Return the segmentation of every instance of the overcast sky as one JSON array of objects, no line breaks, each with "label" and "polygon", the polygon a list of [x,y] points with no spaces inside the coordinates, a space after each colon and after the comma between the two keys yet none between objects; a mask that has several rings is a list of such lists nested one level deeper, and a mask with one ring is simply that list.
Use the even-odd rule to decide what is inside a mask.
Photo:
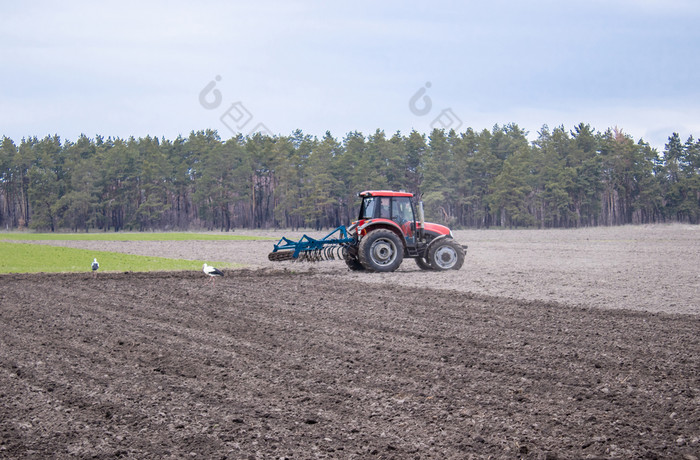
[{"label": "overcast sky", "polygon": [[700,2],[691,0],[485,1],[253,1],[0,1],[0,133],[17,141],[24,137],[58,134],[62,139],[75,140],[79,135],[185,137],[193,130],[216,129],[224,140],[239,132],[262,131],[286,136],[297,129],[320,137],[328,130],[339,140],[353,130],[369,135],[379,128],[387,133],[429,132],[432,127],[490,129],[496,124],[516,123],[534,138],[544,124],[570,128],[582,121],[601,131],[616,126],[636,139],[642,138],[661,150],[672,132],[700,137]]}]

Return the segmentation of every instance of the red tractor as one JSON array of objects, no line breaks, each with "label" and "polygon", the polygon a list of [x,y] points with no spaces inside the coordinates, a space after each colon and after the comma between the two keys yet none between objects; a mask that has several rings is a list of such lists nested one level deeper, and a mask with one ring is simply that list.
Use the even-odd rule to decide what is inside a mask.
[{"label": "red tractor", "polygon": [[347,228],[343,226],[339,227],[322,239],[314,239],[305,235],[297,242],[282,237],[268,258],[273,261],[294,260],[304,260],[313,261],[327,259],[343,258],[350,270],[364,270],[378,272],[391,272],[397,269],[406,257],[413,258],[422,270],[459,270],[464,263],[466,248],[455,241],[449,228],[439,224],[424,222],[422,206],[422,202],[414,203],[412,193],[380,190],[360,192],[358,196],[362,198],[358,219]]}]

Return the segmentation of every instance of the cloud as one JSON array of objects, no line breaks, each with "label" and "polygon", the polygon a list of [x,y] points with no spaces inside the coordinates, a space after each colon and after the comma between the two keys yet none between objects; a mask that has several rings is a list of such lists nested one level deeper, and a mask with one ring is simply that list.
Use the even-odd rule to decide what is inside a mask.
[{"label": "cloud", "polygon": [[[199,91],[216,76],[225,104],[241,103],[274,132],[287,135],[294,128],[322,136],[327,129],[340,136],[351,131],[428,129],[440,111],[450,108],[469,126],[479,129],[512,122],[537,129],[543,124],[590,123],[600,130],[617,124],[638,136],[653,135],[673,126],[693,131],[698,123],[700,63],[693,59],[700,33],[696,26],[700,8],[693,1],[596,1],[575,4],[543,0],[527,2],[496,0],[477,4],[453,1],[417,5],[398,1],[340,3],[282,0],[255,2],[89,2],[83,1],[18,3],[5,6],[0,22],[0,52],[12,71],[0,73],[0,103],[4,134],[12,137],[56,132],[71,137],[90,129],[121,136],[156,134],[170,137],[192,129],[222,129],[219,112],[203,108],[198,102]],[[410,97],[428,81],[435,112],[418,118],[407,108]]]}]

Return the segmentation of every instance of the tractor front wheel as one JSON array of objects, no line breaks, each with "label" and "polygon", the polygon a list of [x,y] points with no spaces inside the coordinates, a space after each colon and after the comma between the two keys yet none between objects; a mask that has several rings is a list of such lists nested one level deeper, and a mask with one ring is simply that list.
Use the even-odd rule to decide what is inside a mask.
[{"label": "tractor front wheel", "polygon": [[400,265],[403,259],[403,246],[401,241],[397,235],[390,230],[384,229],[377,229],[371,231],[360,241],[358,253],[360,263],[368,270],[378,272],[391,272],[396,270]]},{"label": "tractor front wheel", "polygon": [[427,259],[432,267],[437,270],[447,270],[451,269],[458,270],[463,266],[465,256],[464,251],[458,243],[451,239],[444,239],[433,244],[429,249]]}]

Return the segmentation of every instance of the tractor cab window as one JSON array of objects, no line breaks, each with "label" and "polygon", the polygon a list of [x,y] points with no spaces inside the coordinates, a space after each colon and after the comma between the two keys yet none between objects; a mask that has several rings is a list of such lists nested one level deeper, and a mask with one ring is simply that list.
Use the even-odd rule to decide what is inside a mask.
[{"label": "tractor cab window", "polygon": [[372,197],[365,197],[362,203],[360,211],[359,220],[363,220],[370,219],[374,218],[376,204],[379,199]]},{"label": "tractor cab window", "polygon": [[412,208],[410,199],[407,197],[396,197],[393,199],[392,210],[392,219],[400,225],[401,225],[407,222],[414,222],[414,216]]},{"label": "tractor cab window", "polygon": [[382,218],[391,219],[391,209],[390,205],[391,201],[391,197],[365,197],[361,206],[359,220],[377,218]]},{"label": "tractor cab window", "polygon": [[390,219],[391,217],[390,209],[391,198],[387,197],[382,197],[380,202],[380,212],[379,217],[381,218]]},{"label": "tractor cab window", "polygon": [[414,214],[410,198],[406,197],[394,197],[392,204],[392,220],[400,226],[406,240],[409,244],[413,244],[414,240],[415,226]]}]

